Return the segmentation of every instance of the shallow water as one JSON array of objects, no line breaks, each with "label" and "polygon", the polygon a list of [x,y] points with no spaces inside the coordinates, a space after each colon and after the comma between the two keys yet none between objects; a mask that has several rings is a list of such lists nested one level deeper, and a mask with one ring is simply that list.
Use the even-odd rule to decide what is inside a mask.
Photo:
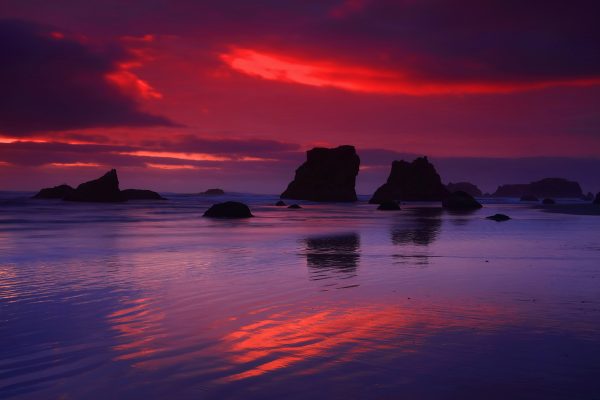
[{"label": "shallow water", "polygon": [[[305,204],[301,211],[271,206],[276,197],[235,195],[250,204],[257,218],[240,221],[209,220],[200,217],[209,204],[224,198],[170,195],[167,202],[133,202],[122,204],[82,204],[26,199],[26,194],[0,193],[0,398],[47,399],[281,398],[524,399],[594,399],[600,391],[600,217],[551,214],[520,204],[487,204],[484,209],[468,214],[449,214],[430,204],[409,204],[399,212],[378,212],[369,204]],[[484,217],[500,211],[514,218],[499,224]]]}]

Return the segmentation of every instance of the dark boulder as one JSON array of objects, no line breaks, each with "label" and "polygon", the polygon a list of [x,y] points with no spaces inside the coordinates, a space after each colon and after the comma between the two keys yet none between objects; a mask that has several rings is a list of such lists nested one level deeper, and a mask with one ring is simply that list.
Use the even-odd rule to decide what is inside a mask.
[{"label": "dark boulder", "polygon": [[297,204],[293,204],[287,207],[289,209],[299,209],[303,208],[299,205]]},{"label": "dark boulder", "polygon": [[253,216],[248,206],[242,203],[233,201],[227,201],[229,202],[220,203],[212,205],[203,215],[204,217],[217,218],[249,218]]},{"label": "dark boulder", "polygon": [[127,200],[166,200],[161,195],[156,192],[150,190],[134,189],[127,189],[120,192]]},{"label": "dark boulder", "polygon": [[512,184],[499,186],[495,193],[492,195],[495,197],[520,197],[526,195],[533,195],[541,198],[545,197],[566,198],[580,198],[583,194],[582,190],[579,183],[560,178],[547,178],[539,181],[532,182],[528,184]]},{"label": "dark boulder", "polygon": [[68,185],[64,184],[50,188],[45,188],[40,190],[33,198],[40,199],[63,199],[68,195],[75,191],[75,189]]},{"label": "dark boulder", "polygon": [[449,210],[455,210],[459,211],[480,209],[482,206],[475,198],[467,193],[462,191],[458,191],[451,194],[442,200],[442,206]]},{"label": "dark boulder", "polygon": [[458,182],[456,183],[448,183],[446,186],[448,192],[453,193],[457,191],[463,191],[475,197],[481,197],[484,195],[479,188],[475,185],[469,182]]},{"label": "dark boulder", "polygon": [[486,217],[488,219],[493,220],[499,222],[506,221],[511,219],[510,217],[504,214],[494,214],[494,215]]},{"label": "dark boulder", "polygon": [[335,148],[314,148],[307,152],[307,160],[296,170],[294,180],[290,183],[285,191],[281,194],[281,198],[327,202],[351,202],[357,200],[355,189],[356,177],[359,171],[360,160],[353,146],[342,146]]},{"label": "dark boulder", "polygon": [[446,187],[442,184],[441,179],[434,166],[428,161],[427,157],[420,157],[410,163],[405,161],[393,161],[390,174],[385,184],[378,188],[368,203],[375,204],[379,204],[386,201],[438,201],[443,199],[448,193]]},{"label": "dark boulder", "polygon": [[89,202],[119,202],[126,201],[126,199],[119,189],[119,183],[116,170],[112,169],[100,178],[80,184],[75,190],[64,197],[64,200],[70,201]]},{"label": "dark boulder", "polygon": [[556,204],[556,201],[554,199],[550,198],[545,198],[544,200],[543,198],[542,204],[547,205],[551,205]]},{"label": "dark boulder", "polygon": [[596,196],[593,202],[593,204],[600,205],[600,191]]},{"label": "dark boulder", "polygon": [[202,195],[211,196],[216,196],[223,195],[225,194],[224,190],[217,188],[212,188],[214,189],[209,189],[201,193]]},{"label": "dark boulder", "polygon": [[280,200],[276,202],[275,205],[276,206],[283,207],[281,206],[286,206],[286,203],[284,201]]},{"label": "dark boulder", "polygon": [[529,202],[539,202],[539,199],[535,196],[530,194],[526,194],[520,197],[520,201]]},{"label": "dark boulder", "polygon": [[390,211],[400,210],[400,208],[399,204],[395,201],[384,201],[378,205],[377,210]]}]

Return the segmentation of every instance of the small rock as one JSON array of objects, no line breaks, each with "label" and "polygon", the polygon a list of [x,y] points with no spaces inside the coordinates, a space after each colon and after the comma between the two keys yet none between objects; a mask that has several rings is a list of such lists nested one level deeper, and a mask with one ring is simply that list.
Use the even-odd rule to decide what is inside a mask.
[{"label": "small rock", "polygon": [[252,213],[247,205],[239,202],[231,201],[226,202],[214,204],[204,213],[203,217],[218,218],[248,218],[253,217]]},{"label": "small rock", "polygon": [[499,213],[485,218],[499,222],[506,221],[511,219],[510,217],[504,214],[499,214]]}]

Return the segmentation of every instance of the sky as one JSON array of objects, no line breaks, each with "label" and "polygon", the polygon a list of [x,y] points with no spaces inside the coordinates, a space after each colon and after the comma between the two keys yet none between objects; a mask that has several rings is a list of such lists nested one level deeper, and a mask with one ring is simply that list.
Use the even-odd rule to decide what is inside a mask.
[{"label": "sky", "polygon": [[559,1],[397,0],[250,1],[134,0],[85,1],[81,0],[0,0],[0,190],[34,190],[63,183],[74,185],[96,177],[111,168],[117,168],[122,186],[177,192],[197,192],[212,187],[256,193],[281,193],[310,147],[354,144],[362,160],[356,188],[367,195],[386,179],[392,160],[428,155],[446,182],[471,181],[487,192],[504,183],[520,183],[552,176],[578,180],[586,191],[600,191],[600,26],[600,2],[588,0]]}]

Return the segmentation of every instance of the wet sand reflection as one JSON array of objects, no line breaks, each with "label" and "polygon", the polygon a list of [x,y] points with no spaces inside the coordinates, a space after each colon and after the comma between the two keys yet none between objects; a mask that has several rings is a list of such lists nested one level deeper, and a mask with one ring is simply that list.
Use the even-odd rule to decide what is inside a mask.
[{"label": "wet sand reflection", "polygon": [[393,244],[400,245],[412,244],[426,246],[432,243],[436,240],[442,225],[442,221],[441,216],[444,211],[440,208],[415,208],[410,210],[409,221],[403,221],[402,225],[394,226],[391,231],[391,239]]},{"label": "wet sand reflection", "polygon": [[[350,233],[327,236],[311,237],[304,240],[305,250],[305,254],[311,280],[327,280],[333,278],[337,280],[345,280],[355,278],[360,259],[360,236],[356,233]],[[337,283],[327,283],[325,287],[334,286],[341,288],[345,288],[357,286],[347,283],[343,284]]]}]

